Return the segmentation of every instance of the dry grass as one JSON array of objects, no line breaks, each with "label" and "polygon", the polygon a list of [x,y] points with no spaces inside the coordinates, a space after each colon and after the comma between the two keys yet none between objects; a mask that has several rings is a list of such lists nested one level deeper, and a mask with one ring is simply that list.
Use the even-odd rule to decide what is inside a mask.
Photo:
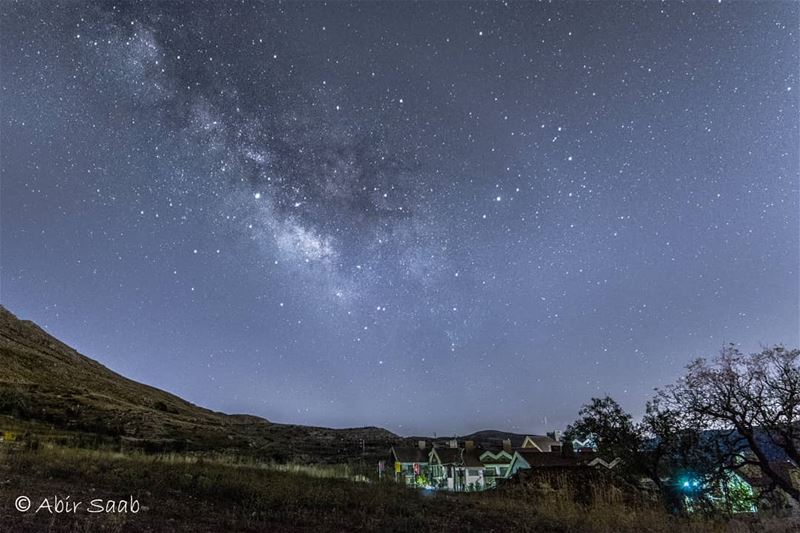
[{"label": "dry grass", "polygon": [[[626,503],[615,490],[597,489],[586,506],[577,504],[568,492],[521,486],[499,491],[467,494],[424,493],[382,481],[353,482],[353,477],[362,475],[349,466],[278,465],[224,456],[199,458],[195,456],[172,454],[154,456],[48,446],[32,450],[0,446],[0,521],[5,531],[312,531],[588,531],[592,532],[641,531],[665,532],[690,531],[785,531],[786,523],[733,521],[715,522],[702,519],[687,520],[669,516],[657,505],[644,502]],[[143,505],[141,513],[121,515],[74,515],[20,514],[13,509],[14,498],[25,493],[36,503],[46,497],[71,495],[72,502],[94,498],[121,499],[134,495]]]}]

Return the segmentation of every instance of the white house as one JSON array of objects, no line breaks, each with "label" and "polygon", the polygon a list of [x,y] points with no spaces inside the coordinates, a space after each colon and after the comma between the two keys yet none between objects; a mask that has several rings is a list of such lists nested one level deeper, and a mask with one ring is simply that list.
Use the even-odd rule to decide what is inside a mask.
[{"label": "white house", "polygon": [[479,458],[484,465],[484,482],[486,488],[495,486],[497,479],[506,477],[513,457],[513,452],[505,449],[497,451],[486,450],[482,453]]},{"label": "white house", "polygon": [[416,447],[405,447],[393,446],[390,451],[390,462],[394,476],[396,481],[402,481],[409,486],[416,486],[419,480],[423,479],[426,470],[428,466],[428,457],[429,453],[425,441],[421,439]]},{"label": "white house", "polygon": [[431,475],[431,483],[436,488],[459,492],[483,490],[486,486],[484,474],[486,469],[479,457],[479,452],[475,448],[473,442],[468,440],[463,448],[459,448],[456,441],[451,441],[447,447],[434,447],[429,453],[429,464]]}]

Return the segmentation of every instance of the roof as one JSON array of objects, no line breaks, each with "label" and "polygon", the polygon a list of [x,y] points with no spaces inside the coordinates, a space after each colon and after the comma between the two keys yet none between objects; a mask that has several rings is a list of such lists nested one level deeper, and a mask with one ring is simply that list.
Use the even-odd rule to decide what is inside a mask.
[{"label": "roof", "polygon": [[481,461],[485,464],[509,464],[513,458],[513,454],[503,450],[496,451],[490,450],[486,450],[481,453],[480,457]]},{"label": "roof", "polygon": [[[772,487],[772,480],[767,476],[758,467],[754,466],[751,468],[742,468],[736,471],[739,475],[752,485],[764,489]],[[793,485],[795,484],[792,474],[798,470],[791,461],[770,461],[769,465],[772,470],[785,481]]]},{"label": "roof", "polygon": [[396,446],[391,449],[395,460],[402,463],[428,463],[428,457],[429,449],[422,449],[418,447],[396,447]]},{"label": "roof", "polygon": [[[737,454],[745,454],[750,452],[750,447],[744,437],[735,430],[715,430],[703,430],[700,435],[700,443],[710,448],[709,453],[715,450],[719,453]],[[784,450],[774,442],[766,430],[759,428],[754,428],[754,438],[769,462],[779,463],[791,460]],[[657,439],[650,439],[644,446],[653,447],[658,443]]]},{"label": "roof", "polygon": [[464,461],[464,465],[470,467],[484,467],[484,463],[480,459],[478,450],[472,449],[474,450],[465,450],[463,457]]},{"label": "roof", "polygon": [[543,451],[549,451],[550,447],[554,445],[559,446],[562,444],[548,436],[542,435],[529,435],[525,438],[530,440]]},{"label": "roof", "polygon": [[775,461],[769,462],[769,467],[779,476],[791,485],[795,485],[792,474],[794,472],[796,473],[798,469],[792,462],[787,460],[788,461]]},{"label": "roof", "polygon": [[517,450],[516,454],[526,461],[532,468],[545,467],[567,467],[580,466],[581,462],[577,457],[569,456],[565,456],[559,453],[534,451]]},{"label": "roof", "polygon": [[475,467],[482,467],[484,466],[479,457],[479,450],[475,449],[454,448],[447,447],[433,448],[441,464],[452,464],[460,466]]}]

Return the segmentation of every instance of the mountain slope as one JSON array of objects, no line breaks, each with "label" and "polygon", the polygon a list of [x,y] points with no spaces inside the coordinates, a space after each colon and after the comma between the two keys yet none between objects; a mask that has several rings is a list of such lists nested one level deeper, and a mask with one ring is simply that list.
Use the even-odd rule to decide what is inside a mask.
[{"label": "mountain slope", "polygon": [[31,423],[45,424],[55,430],[117,443],[123,446],[157,450],[233,451],[275,460],[343,461],[386,453],[389,446],[402,439],[381,428],[332,429],[271,423],[263,418],[245,415],[226,415],[194,405],[170,393],[127,379],[62,343],[31,322],[21,320],[0,305],[0,414]]}]

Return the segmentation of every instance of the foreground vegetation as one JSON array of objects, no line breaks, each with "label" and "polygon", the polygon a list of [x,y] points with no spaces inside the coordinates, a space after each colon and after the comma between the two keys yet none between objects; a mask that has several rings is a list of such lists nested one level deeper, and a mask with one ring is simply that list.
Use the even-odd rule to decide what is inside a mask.
[{"label": "foreground vegetation", "polygon": [[[658,504],[625,503],[608,490],[588,490],[592,495],[587,503],[577,504],[567,491],[556,492],[545,487],[515,486],[483,493],[461,494],[418,492],[393,483],[367,479],[349,466],[291,467],[238,461],[233,458],[210,459],[176,455],[152,455],[59,447],[51,444],[36,446],[0,444],[0,521],[5,531],[190,531],[194,532],[239,531],[666,531],[785,531],[787,523],[749,517],[726,521],[678,518],[666,514]],[[71,513],[51,514],[46,510],[32,512],[45,497],[52,501],[57,496],[76,501],[129,501],[131,496],[140,503],[139,513],[90,514],[83,510]],[[24,514],[14,509],[14,500],[24,494],[32,500],[32,509]]]}]

